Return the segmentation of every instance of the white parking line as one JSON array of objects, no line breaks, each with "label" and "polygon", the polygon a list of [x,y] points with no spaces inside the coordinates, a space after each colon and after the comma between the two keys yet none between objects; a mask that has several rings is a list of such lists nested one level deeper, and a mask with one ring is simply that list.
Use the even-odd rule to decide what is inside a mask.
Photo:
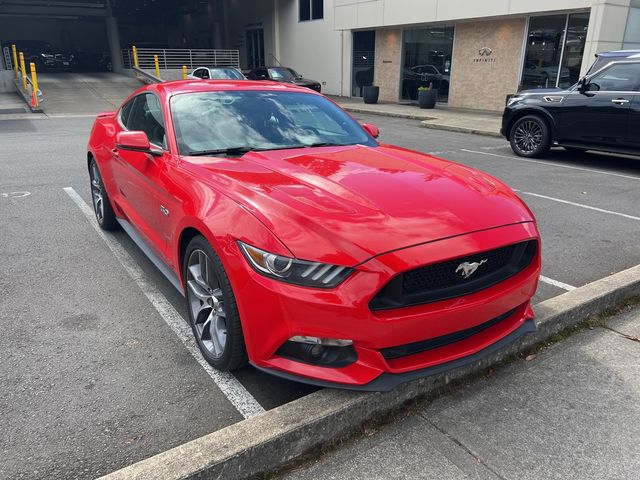
[{"label": "white parking line", "polygon": [[93,211],[73,188],[68,187],[63,189],[75,203],[127,272],[189,352],[213,380],[226,397],[243,416],[247,418],[263,413],[265,410],[237,379],[231,373],[218,371],[208,364],[201,354],[195,342],[191,329],[183,318],[160,291],[147,278],[144,272],[133,259],[122,245],[104,233],[97,224]]},{"label": "white parking line", "polygon": [[576,287],[550,278],[542,275],[540,275],[540,281],[554,286],[563,289],[567,291],[571,291],[576,289]]},{"label": "white parking line", "polygon": [[496,154],[494,153],[477,151],[465,149],[460,150],[465,152],[484,155],[518,161],[538,164],[548,166],[582,171],[618,177],[635,180],[640,180],[640,177],[615,173],[599,170],[573,166],[530,159],[515,156]]},{"label": "white parking line", "polygon": [[626,214],[608,210],[595,207],[570,201],[548,196],[535,193],[522,191],[513,189],[514,191],[519,193],[553,201],[574,206],[604,213],[630,219],[636,221],[640,221],[640,217],[638,217]]}]

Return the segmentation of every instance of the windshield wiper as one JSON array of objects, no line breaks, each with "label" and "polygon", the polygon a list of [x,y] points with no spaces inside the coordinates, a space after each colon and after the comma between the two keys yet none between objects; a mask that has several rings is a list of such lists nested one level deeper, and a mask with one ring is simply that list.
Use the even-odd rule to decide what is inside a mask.
[{"label": "windshield wiper", "polygon": [[240,147],[233,147],[222,149],[217,149],[194,151],[187,152],[187,156],[226,156],[241,155],[249,152],[255,149],[245,146]]}]

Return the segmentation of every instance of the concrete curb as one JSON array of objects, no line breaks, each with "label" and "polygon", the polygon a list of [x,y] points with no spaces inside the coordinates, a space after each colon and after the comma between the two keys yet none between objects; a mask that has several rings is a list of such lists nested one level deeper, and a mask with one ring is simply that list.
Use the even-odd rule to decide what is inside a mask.
[{"label": "concrete curb", "polygon": [[462,133],[467,133],[502,138],[502,135],[497,131],[486,130],[467,127],[457,126],[439,123],[431,123],[442,119],[435,117],[428,117],[423,115],[413,114],[408,114],[393,112],[385,112],[360,106],[340,105],[345,110],[352,113],[357,113],[370,114],[390,117],[395,118],[402,118],[415,120],[419,120],[422,127],[447,131]]},{"label": "concrete curb", "polygon": [[102,480],[125,480],[246,478],[271,471],[307,453],[345,437],[367,421],[401,407],[409,401],[430,396],[437,396],[439,390],[448,383],[471,375],[510,356],[542,342],[559,332],[600,314],[622,302],[640,294],[640,265],[639,265],[541,303],[536,306],[538,328],[536,332],[526,335],[513,344],[482,360],[446,373],[404,384],[391,392],[379,393],[358,393],[339,390],[325,389],[167,451],[105,476]]},{"label": "concrete curb", "polygon": [[467,133],[486,136],[493,137],[502,138],[502,135],[498,131],[482,130],[466,127],[456,126],[444,124],[432,123],[431,124],[432,120],[426,120],[421,122],[421,126],[426,128],[449,131],[463,133]]}]

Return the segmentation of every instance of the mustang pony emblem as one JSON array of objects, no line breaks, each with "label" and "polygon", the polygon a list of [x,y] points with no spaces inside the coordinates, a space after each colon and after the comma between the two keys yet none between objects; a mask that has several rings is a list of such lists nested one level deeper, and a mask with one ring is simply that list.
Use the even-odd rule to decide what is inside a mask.
[{"label": "mustang pony emblem", "polygon": [[484,259],[479,262],[475,262],[471,263],[467,262],[462,263],[456,268],[455,273],[461,272],[464,279],[468,278],[475,273],[478,268],[483,264],[488,262],[488,259]]}]

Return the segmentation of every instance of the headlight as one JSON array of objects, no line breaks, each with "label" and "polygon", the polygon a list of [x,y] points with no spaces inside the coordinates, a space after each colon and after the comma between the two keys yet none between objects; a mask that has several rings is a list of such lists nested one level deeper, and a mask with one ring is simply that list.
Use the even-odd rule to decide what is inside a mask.
[{"label": "headlight", "polygon": [[259,273],[265,276],[285,282],[302,286],[318,288],[332,288],[338,285],[352,273],[353,269],[347,267],[295,259],[270,253],[239,241],[238,242],[241,250],[252,267]]},{"label": "headlight", "polygon": [[518,102],[524,98],[523,96],[517,96],[517,95],[512,97],[508,100],[507,105],[508,106],[512,105],[514,103]]}]

